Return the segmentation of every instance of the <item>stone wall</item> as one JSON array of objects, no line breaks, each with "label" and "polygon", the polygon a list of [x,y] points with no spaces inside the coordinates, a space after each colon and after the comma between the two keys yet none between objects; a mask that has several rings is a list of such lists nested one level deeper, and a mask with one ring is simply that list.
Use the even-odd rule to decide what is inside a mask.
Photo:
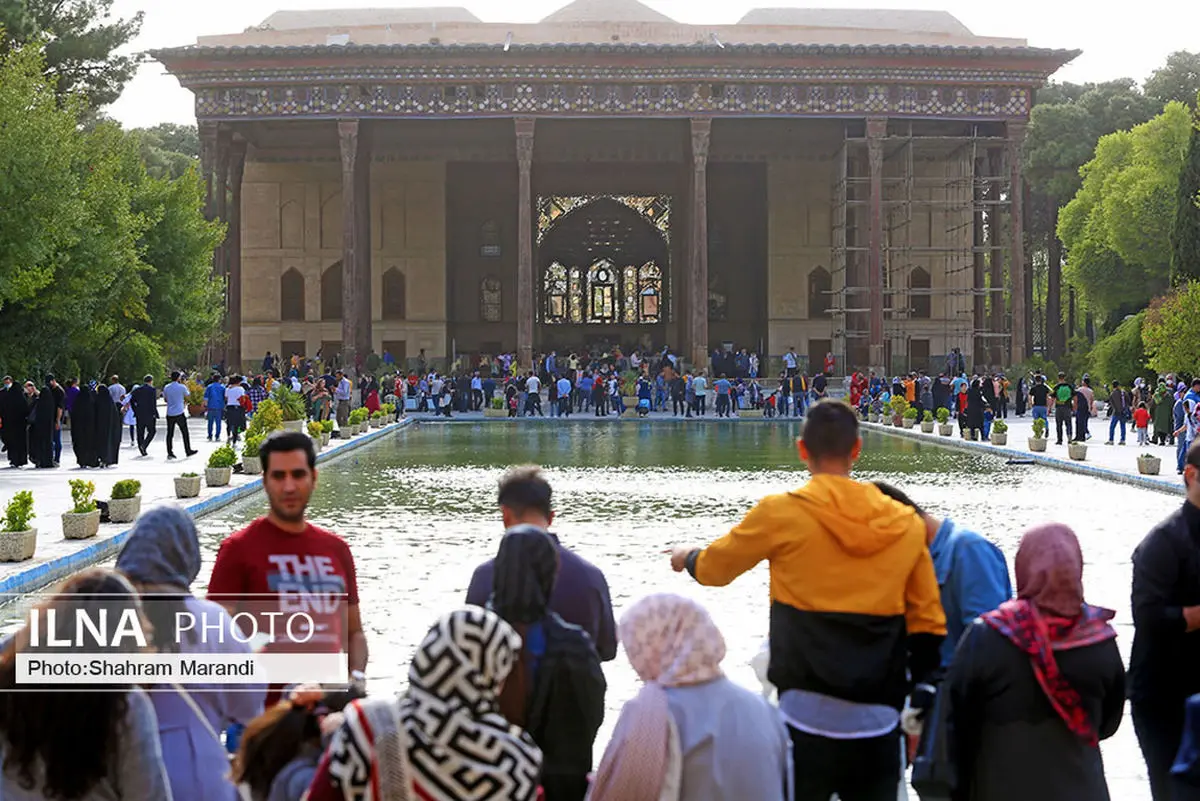
[{"label": "stone wall", "polygon": [[[248,162],[242,194],[243,352],[247,361],[257,361],[266,350],[280,350],[282,343],[304,343],[309,355],[326,343],[341,343],[341,320],[322,320],[322,279],[330,268],[340,264],[342,256],[341,164],[332,153],[327,160],[304,163]],[[404,343],[407,354],[414,357],[422,347],[433,358],[446,353],[445,163],[441,162],[377,162],[372,166],[371,207],[373,346],[381,353],[386,343]],[[291,269],[304,277],[304,320],[281,321],[281,281]],[[383,277],[391,269],[404,275],[405,302],[401,317],[383,314]]]}]

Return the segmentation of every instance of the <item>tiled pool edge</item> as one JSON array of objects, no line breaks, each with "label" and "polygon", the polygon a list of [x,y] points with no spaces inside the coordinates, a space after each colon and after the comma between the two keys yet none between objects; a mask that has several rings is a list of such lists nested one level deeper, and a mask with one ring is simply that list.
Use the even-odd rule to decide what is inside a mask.
[{"label": "tiled pool edge", "polygon": [[1170,494],[1185,495],[1186,491],[1181,483],[1173,483],[1165,479],[1124,473],[1111,469],[1063,459],[1038,453],[997,446],[982,442],[962,440],[959,434],[949,437],[874,423],[859,422],[863,428],[880,432],[890,436],[922,442],[934,446],[984,453],[1024,461],[1031,461],[1040,465],[1137,487]]},{"label": "tiled pool edge", "polygon": [[[60,580],[78,571],[111,557],[118,552],[132,531],[132,527],[102,541],[93,542],[76,552],[37,565],[8,577],[0,582],[0,599],[35,591]],[[184,508],[194,518],[199,518],[251,496],[262,489],[262,481],[253,481]],[[414,424],[414,418],[407,418],[379,429],[373,429],[335,449],[318,453],[318,464],[333,460]]]}]

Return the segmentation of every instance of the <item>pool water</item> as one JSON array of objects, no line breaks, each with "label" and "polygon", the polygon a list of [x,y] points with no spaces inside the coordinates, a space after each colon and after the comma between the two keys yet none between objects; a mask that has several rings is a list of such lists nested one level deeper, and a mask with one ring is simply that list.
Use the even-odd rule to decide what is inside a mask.
[{"label": "pool water", "polygon": [[[748,663],[766,637],[768,626],[767,570],[764,564],[726,588],[701,588],[685,575],[673,574],[662,551],[675,544],[705,544],[732,527],[760,496],[796,487],[807,479],[793,445],[799,428],[790,423],[716,425],[701,423],[608,423],[548,421],[542,424],[422,423],[324,467],[309,513],[314,523],[334,529],[348,540],[356,558],[363,616],[372,656],[367,674],[374,694],[402,688],[412,651],[437,616],[462,603],[474,566],[494,554],[503,527],[495,503],[496,481],[509,464],[534,463],[544,466],[555,491],[555,530],[563,543],[605,570],[618,616],[634,600],[653,591],[675,591],[706,604],[728,641],[727,672],[734,680],[758,689]],[[859,465],[858,478],[886,480],[901,487],[934,515],[950,516],[996,540],[1011,561],[1024,528],[1053,519],[1070,524],[1080,536],[1086,560],[1085,585],[1089,602],[1120,610],[1116,621],[1125,658],[1131,645],[1130,554],[1145,532],[1180,503],[1176,497],[1036,466],[1008,464],[1001,458],[948,450],[870,432]],[[1112,797],[1130,801],[1149,799],[1149,791],[1129,716],[1116,736],[1103,746]],[[206,563],[200,578],[206,581],[219,541],[266,509],[262,496],[200,520]],[[601,753],[623,702],[635,694],[638,681],[622,655],[605,667],[609,684],[606,721],[596,744]]]}]

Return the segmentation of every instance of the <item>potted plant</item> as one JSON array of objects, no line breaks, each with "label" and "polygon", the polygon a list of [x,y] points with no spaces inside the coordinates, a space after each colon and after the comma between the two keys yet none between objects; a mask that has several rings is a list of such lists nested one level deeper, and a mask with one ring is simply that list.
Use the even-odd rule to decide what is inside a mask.
[{"label": "potted plant", "polygon": [[186,385],[189,391],[186,401],[187,409],[189,415],[194,418],[205,416],[206,411],[205,394],[205,387],[197,381],[188,381]]},{"label": "potted plant", "polygon": [[930,434],[934,433],[935,427],[935,422],[933,412],[925,409],[921,423],[921,428],[924,433]]},{"label": "potted plant", "polygon": [[71,511],[62,514],[62,521],[64,538],[74,540],[85,539],[95,536],[98,532],[100,520],[100,511],[94,500],[95,486],[93,482],[73,478],[69,482],[73,507]]},{"label": "potted plant", "polygon": [[274,432],[283,428],[283,414],[279,403],[270,397],[261,402],[251,418],[246,432],[247,436],[256,435],[264,438]]},{"label": "potted plant", "polygon": [[1146,475],[1159,475],[1161,467],[1161,458],[1148,453],[1140,455],[1137,459],[1137,463],[1139,474]]},{"label": "potted plant", "polygon": [[940,407],[937,411],[936,416],[938,424],[938,432],[940,436],[948,437],[953,435],[954,428],[950,422],[950,410],[944,407]]},{"label": "potted plant", "polygon": [[205,484],[210,487],[223,487],[229,485],[232,474],[232,469],[237,461],[237,455],[231,445],[224,445],[214,450],[210,455],[205,473]]},{"label": "potted plant", "polygon": [[508,413],[505,407],[505,401],[504,397],[497,395],[492,398],[489,406],[484,409],[484,418],[508,418]]},{"label": "potted plant", "polygon": [[25,490],[16,493],[5,508],[4,525],[0,533],[0,561],[7,562],[23,561],[32,558],[36,550],[37,530],[30,525],[30,521],[35,515],[33,511],[33,497],[31,491]]},{"label": "potted plant", "polygon": [[272,393],[272,397],[280,408],[282,419],[282,426],[285,430],[299,432],[304,430],[304,422],[306,414],[303,397],[281,382]]},{"label": "potted plant", "polygon": [[1071,460],[1082,461],[1086,460],[1087,448],[1086,442],[1080,441],[1071,441],[1068,445],[1068,455]]},{"label": "potted plant", "polygon": [[140,490],[142,485],[139,480],[127,479],[116,482],[113,487],[109,504],[109,517],[111,522],[118,523],[129,523],[134,521],[140,512],[141,504]]},{"label": "potted plant", "polygon": [[902,427],[905,415],[909,408],[909,404],[905,398],[901,396],[893,396],[889,403],[892,413],[892,425],[896,427]]},{"label": "potted plant", "polygon": [[384,422],[384,413],[381,409],[370,414],[370,428],[382,428]]},{"label": "potted plant", "polygon": [[356,434],[363,434],[369,424],[369,413],[366,408],[360,407],[351,413]]},{"label": "potted plant", "polygon": [[199,496],[201,488],[201,478],[198,473],[189,472],[182,474],[174,479],[176,497],[181,499],[194,498]]},{"label": "potted plant", "polygon": [[1000,446],[1007,446],[1007,436],[1008,428],[1007,423],[1003,420],[994,420],[990,435],[990,439],[993,445]]},{"label": "potted plant", "polygon": [[1033,452],[1045,452],[1047,445],[1047,423],[1045,419],[1041,418],[1035,418],[1032,425],[1032,430],[1033,436],[1028,439],[1029,449]]},{"label": "potted plant", "polygon": [[328,446],[331,439],[334,428],[334,420],[324,420],[320,422],[321,428],[321,443],[322,447]]},{"label": "potted plant", "polygon": [[261,460],[259,453],[260,449],[265,437],[261,435],[253,435],[247,434],[244,443],[242,451],[242,457],[243,471],[248,475],[261,475],[263,471]]},{"label": "potted plant", "polygon": [[310,421],[307,425],[307,430],[309,437],[313,440],[314,450],[319,453],[321,449],[321,437],[322,431],[320,421]]}]

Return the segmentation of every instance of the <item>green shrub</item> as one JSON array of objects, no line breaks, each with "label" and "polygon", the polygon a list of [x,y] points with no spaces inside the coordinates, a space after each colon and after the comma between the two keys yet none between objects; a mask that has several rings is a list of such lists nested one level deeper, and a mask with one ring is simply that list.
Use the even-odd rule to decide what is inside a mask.
[{"label": "green shrub", "polygon": [[992,431],[996,433],[1003,434],[1007,433],[1008,429],[1007,423],[1003,420],[995,420],[992,426]]},{"label": "green shrub", "polygon": [[497,410],[503,410],[505,407],[505,402],[503,397],[499,396],[494,396],[491,401],[491,408]]},{"label": "green shrub", "polygon": [[205,386],[195,381],[189,381],[186,385],[189,391],[186,402],[188,406],[205,406]]},{"label": "green shrub", "polygon": [[370,415],[371,419],[376,420],[381,420],[385,418],[385,413],[381,410],[376,411]]},{"label": "green shrub", "polygon": [[273,392],[272,397],[278,404],[282,413],[282,420],[286,422],[292,422],[305,419],[306,413],[303,396],[295,392],[287,385],[280,382]]},{"label": "green shrub", "polygon": [[357,425],[366,422],[368,419],[368,410],[362,407],[360,407],[351,411],[348,418],[348,422],[352,425]]},{"label": "green shrub", "polygon": [[246,435],[244,443],[242,453],[243,458],[257,458],[259,455],[259,451],[265,439],[265,436],[259,435]]},{"label": "green shrub", "polygon": [[4,526],[3,530],[7,532],[22,532],[30,529],[29,522],[35,515],[33,511],[33,497],[31,491],[26,490],[17,492],[9,502],[5,509]]},{"label": "green shrub", "polygon": [[1040,417],[1034,419],[1032,426],[1032,432],[1034,438],[1042,439],[1046,438],[1047,432],[1047,423],[1045,419]]},{"label": "green shrub", "polygon": [[264,438],[271,433],[282,428],[283,418],[282,410],[278,402],[271,398],[267,398],[260,403],[251,420],[246,432],[247,436],[259,436]]},{"label": "green shrub", "polygon": [[130,499],[136,497],[140,494],[141,485],[140,481],[132,479],[128,479],[115,482],[112,490],[111,497],[114,500]]},{"label": "green shrub", "polygon": [[310,421],[307,425],[307,430],[311,438],[320,438],[322,431],[322,427],[319,421]]},{"label": "green shrub", "polygon": [[891,398],[889,404],[894,414],[904,416],[909,407],[907,400],[902,396],[896,395]]},{"label": "green shrub", "polygon": [[917,417],[917,410],[913,407],[910,406],[904,410],[903,415],[905,419],[915,420]]},{"label": "green shrub", "polygon": [[224,445],[214,450],[210,455],[207,465],[210,468],[229,468],[234,466],[237,461],[237,456],[233,448],[229,445]]},{"label": "green shrub", "polygon": [[948,424],[950,417],[950,410],[944,407],[940,407],[937,411],[936,416],[938,422],[943,425]]},{"label": "green shrub", "polygon": [[69,482],[73,506],[72,512],[78,514],[89,513],[97,508],[94,500],[95,486],[93,482],[80,479],[71,479]]},{"label": "green shrub", "polygon": [[923,422],[930,423],[934,421],[934,417],[933,412],[929,410],[924,410]]},{"label": "green shrub", "polygon": [[320,422],[322,433],[332,433],[334,430],[334,421],[329,419],[321,421]]},{"label": "green shrub", "polygon": [[198,478],[199,474],[192,472],[186,472],[182,473],[180,477],[185,478]]}]

